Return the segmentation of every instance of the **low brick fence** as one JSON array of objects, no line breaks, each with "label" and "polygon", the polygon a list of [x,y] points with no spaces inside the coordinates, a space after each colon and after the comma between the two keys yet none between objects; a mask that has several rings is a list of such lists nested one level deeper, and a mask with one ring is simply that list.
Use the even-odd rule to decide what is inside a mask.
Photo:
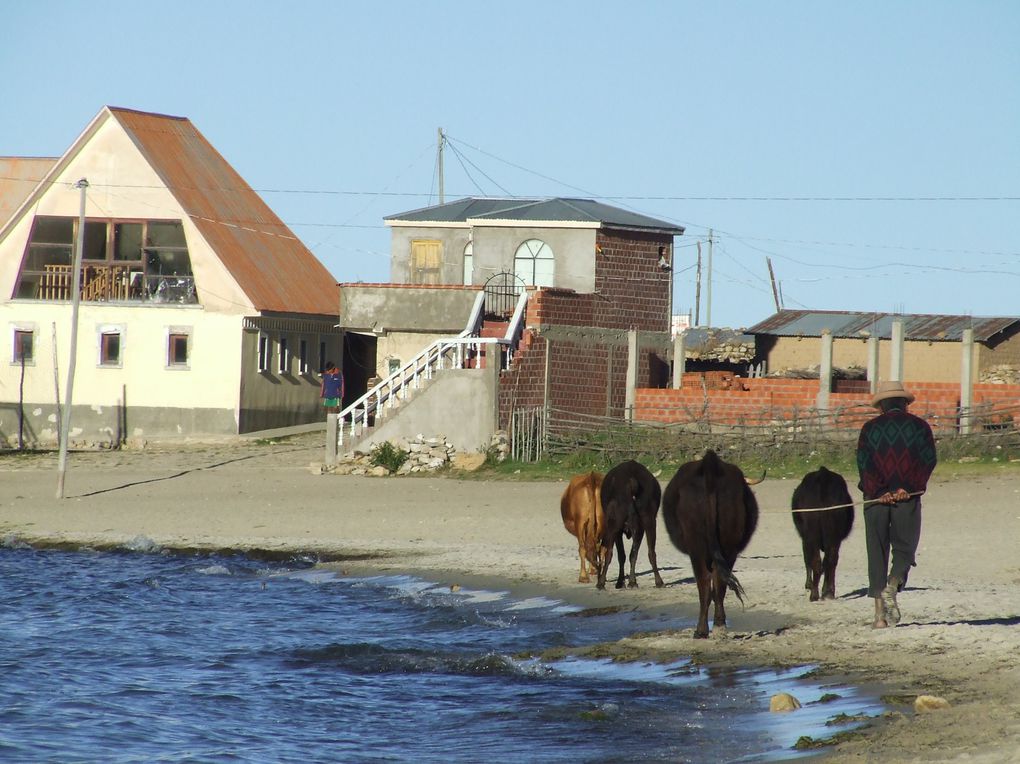
[{"label": "low brick fence", "polygon": [[[818,408],[819,383],[817,379],[743,378],[724,372],[686,373],[680,389],[657,389],[641,388],[636,391],[634,421],[668,424],[701,424],[742,426],[793,423],[815,424],[844,429],[856,429],[876,412],[870,404],[867,380],[835,380],[826,411]],[[1020,385],[980,383],[973,386],[973,401],[970,413],[972,424],[987,429],[1020,426]],[[917,397],[910,411],[927,419],[935,430],[956,431],[960,423],[960,386],[952,383],[926,382],[910,382],[905,387]]]}]

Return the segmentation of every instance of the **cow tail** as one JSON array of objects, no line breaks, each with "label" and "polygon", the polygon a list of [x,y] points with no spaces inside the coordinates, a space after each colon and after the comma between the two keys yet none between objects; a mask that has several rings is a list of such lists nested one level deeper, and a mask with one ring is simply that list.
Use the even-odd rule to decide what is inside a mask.
[{"label": "cow tail", "polygon": [[713,564],[722,579],[744,605],[744,589],[721,552],[718,504],[718,494],[716,478],[721,472],[721,466],[720,461],[715,453],[710,450],[706,454],[703,465],[706,493],[708,497],[709,521],[713,532],[709,534]]}]

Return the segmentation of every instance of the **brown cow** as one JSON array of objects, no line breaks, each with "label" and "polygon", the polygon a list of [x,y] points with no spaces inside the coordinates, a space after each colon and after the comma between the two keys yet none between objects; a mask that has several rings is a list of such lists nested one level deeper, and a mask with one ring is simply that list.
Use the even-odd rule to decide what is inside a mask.
[{"label": "brown cow", "polygon": [[597,588],[604,589],[614,546],[617,552],[619,563],[619,574],[615,588],[624,588],[624,554],[623,535],[633,538],[629,557],[630,567],[628,587],[638,587],[635,570],[636,560],[643,537],[647,534],[648,542],[648,557],[657,587],[664,586],[657,564],[655,551],[656,523],[660,502],[661,488],[658,482],[648,469],[636,461],[630,460],[615,466],[604,476],[601,492],[604,523],[600,539],[601,553],[601,564],[598,575]]},{"label": "brown cow", "polygon": [[714,624],[715,629],[726,629],[724,600],[728,585],[743,603],[743,589],[732,571],[738,555],[746,548],[757,525],[758,505],[746,479],[739,468],[720,459],[713,450],[708,450],[702,459],[681,465],[665,490],[662,505],[664,523],[674,545],[690,557],[698,587],[700,610],[694,638],[705,638],[709,635],[707,614],[710,601],[715,603]]},{"label": "brown cow", "polygon": [[[819,581],[825,571],[821,595],[821,599],[835,599],[835,575],[841,543],[848,537],[853,526],[854,512],[846,481],[843,476],[822,466],[816,471],[807,474],[795,490],[792,498],[793,522],[802,540],[802,546],[807,574],[805,588],[810,591],[810,602],[819,600]],[[816,512],[804,512],[799,510],[821,507],[840,507]]]},{"label": "brown cow", "polygon": [[561,515],[565,529],[577,538],[580,563],[579,582],[586,583],[590,582],[590,573],[598,574],[601,558],[599,541],[604,522],[600,494],[603,476],[595,471],[572,477],[561,498]]}]

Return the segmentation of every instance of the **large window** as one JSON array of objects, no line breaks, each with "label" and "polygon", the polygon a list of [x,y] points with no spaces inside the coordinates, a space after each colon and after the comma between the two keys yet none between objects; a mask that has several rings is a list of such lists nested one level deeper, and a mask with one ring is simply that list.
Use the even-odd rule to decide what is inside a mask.
[{"label": "large window", "polygon": [[515,252],[514,269],[515,275],[522,279],[527,286],[554,286],[554,257],[552,249],[544,242],[538,239],[529,239],[522,243]]},{"label": "large window", "polygon": [[[85,221],[82,242],[81,299],[85,301],[119,301],[130,300],[181,303],[196,303],[197,298],[183,226],[181,221],[90,219]],[[15,295],[22,299],[70,300],[73,281],[72,260],[78,225],[77,217],[37,216],[33,223]]]}]

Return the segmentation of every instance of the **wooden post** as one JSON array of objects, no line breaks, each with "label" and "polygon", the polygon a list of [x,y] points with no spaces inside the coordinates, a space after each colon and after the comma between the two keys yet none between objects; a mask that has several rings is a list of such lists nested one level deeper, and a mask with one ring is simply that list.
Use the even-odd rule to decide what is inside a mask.
[{"label": "wooden post", "polygon": [[973,400],[973,357],[974,339],[973,328],[963,329],[962,337],[961,380],[960,403],[960,433],[969,434],[973,428],[973,416],[972,412]]}]

